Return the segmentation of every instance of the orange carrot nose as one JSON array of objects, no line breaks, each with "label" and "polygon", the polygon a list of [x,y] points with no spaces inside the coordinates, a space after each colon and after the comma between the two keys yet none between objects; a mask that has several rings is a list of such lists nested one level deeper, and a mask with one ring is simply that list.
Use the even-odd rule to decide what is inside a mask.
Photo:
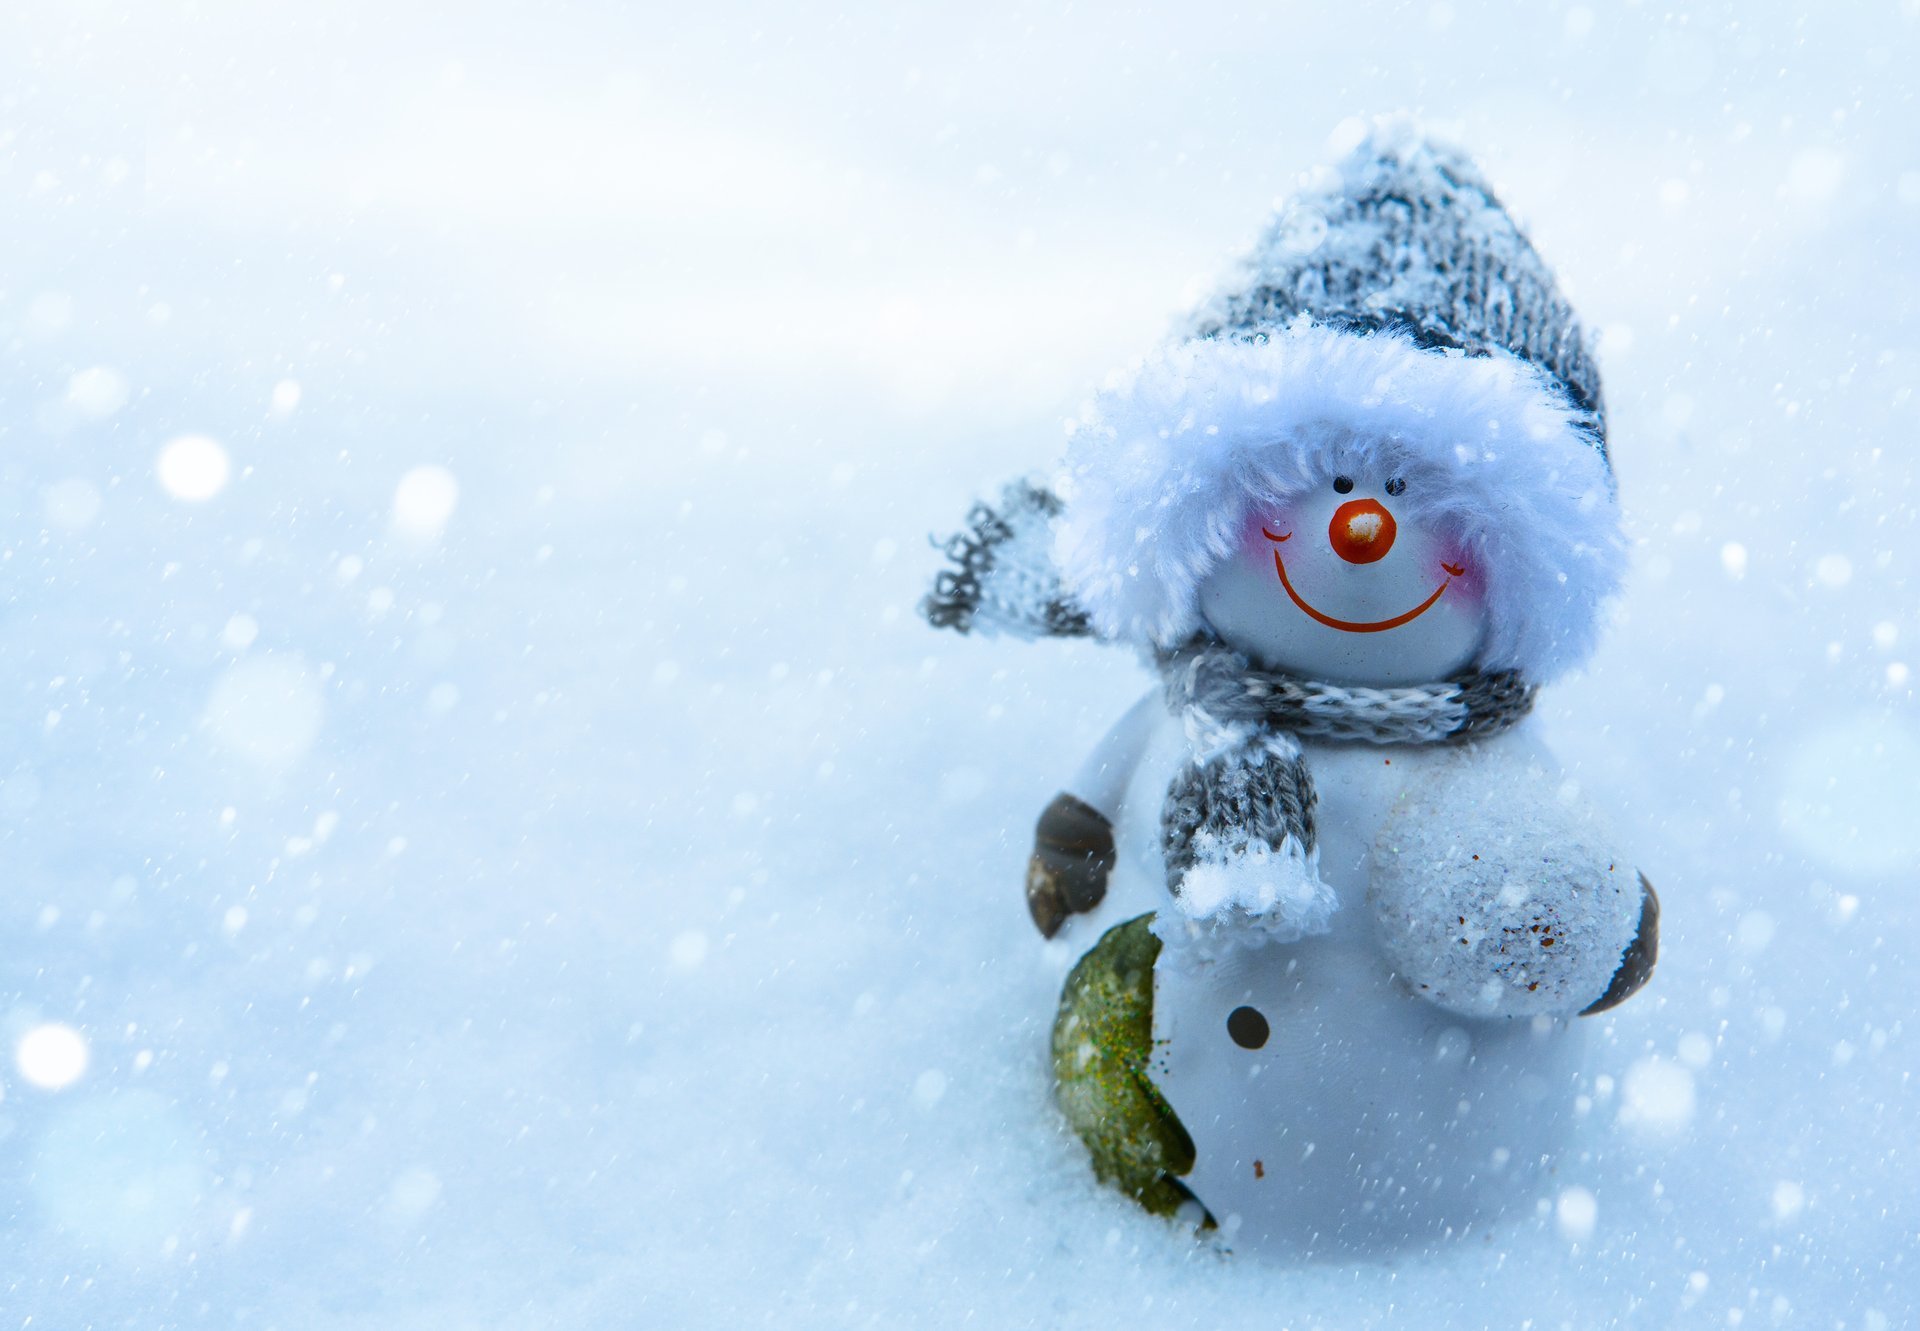
[{"label": "orange carrot nose", "polygon": [[1333,549],[1342,559],[1355,564],[1367,564],[1383,558],[1392,547],[1396,534],[1396,523],[1390,512],[1374,499],[1344,502],[1334,513],[1329,528],[1329,539]]}]

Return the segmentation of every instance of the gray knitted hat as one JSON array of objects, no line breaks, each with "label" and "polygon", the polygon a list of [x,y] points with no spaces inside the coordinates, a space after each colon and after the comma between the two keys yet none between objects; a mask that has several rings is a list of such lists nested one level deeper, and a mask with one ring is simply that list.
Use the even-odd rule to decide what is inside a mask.
[{"label": "gray knitted hat", "polygon": [[1068,595],[1099,636],[1167,648],[1202,630],[1196,591],[1209,572],[1234,551],[1252,511],[1319,488],[1343,471],[1408,477],[1406,511],[1451,528],[1487,574],[1489,633],[1477,665],[1543,682],[1590,653],[1604,600],[1616,587],[1626,562],[1605,439],[1599,375],[1577,319],[1537,253],[1461,151],[1429,140],[1402,122],[1382,125],[1339,165],[1328,183],[1283,206],[1253,251],[1167,345],[1098,395],[1072,433],[1054,553]]},{"label": "gray knitted hat", "polygon": [[1352,332],[1401,331],[1423,349],[1460,349],[1473,356],[1506,351],[1550,373],[1574,405],[1593,416],[1595,444],[1604,452],[1604,414],[1599,373],[1576,317],[1541,258],[1464,153],[1396,123],[1382,128],[1347,161],[1337,186],[1281,210],[1240,272],[1196,315],[1189,333],[1201,337],[1242,337],[1284,329],[1301,316]]}]

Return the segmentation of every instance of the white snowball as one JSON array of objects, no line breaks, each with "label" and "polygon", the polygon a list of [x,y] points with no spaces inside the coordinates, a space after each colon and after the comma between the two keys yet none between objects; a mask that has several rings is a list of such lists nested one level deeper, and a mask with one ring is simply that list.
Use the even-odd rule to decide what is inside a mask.
[{"label": "white snowball", "polygon": [[428,465],[414,468],[404,474],[397,485],[393,502],[392,521],[395,530],[408,538],[428,542],[438,539],[444,531],[457,505],[460,487],[454,475],[444,467]]},{"label": "white snowball", "polygon": [[1573,1015],[1602,996],[1638,926],[1642,895],[1636,873],[1617,854],[1594,814],[1540,770],[1470,750],[1409,790],[1377,835],[1368,897],[1388,960],[1416,992],[1445,1008],[1468,1016]]},{"label": "white snowball", "polygon": [[157,460],[156,471],[162,487],[175,498],[189,502],[202,502],[211,498],[224,488],[230,476],[230,462],[226,452],[219,443],[205,436],[189,435],[174,439],[163,448]]},{"label": "white snowball", "polygon": [[23,1079],[29,1084],[44,1090],[60,1090],[72,1085],[85,1073],[89,1060],[89,1047],[83,1035],[73,1027],[60,1023],[48,1023],[31,1028],[18,1042],[15,1052],[15,1062]]}]

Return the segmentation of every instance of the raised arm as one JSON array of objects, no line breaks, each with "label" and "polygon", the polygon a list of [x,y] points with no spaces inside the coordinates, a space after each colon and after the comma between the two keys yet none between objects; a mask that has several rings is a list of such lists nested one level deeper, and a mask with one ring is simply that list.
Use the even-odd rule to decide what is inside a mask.
[{"label": "raised arm", "polygon": [[1117,857],[1113,832],[1129,784],[1145,753],[1164,705],[1157,689],[1141,699],[1114,725],[1085,761],[1068,788],[1054,798],[1040,816],[1026,879],[1026,895],[1032,918],[1043,936],[1053,938],[1070,915],[1092,910],[1102,901]]}]

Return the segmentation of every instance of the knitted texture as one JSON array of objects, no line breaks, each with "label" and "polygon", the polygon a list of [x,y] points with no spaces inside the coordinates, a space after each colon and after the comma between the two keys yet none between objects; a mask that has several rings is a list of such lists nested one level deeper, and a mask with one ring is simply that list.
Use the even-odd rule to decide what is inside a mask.
[{"label": "knitted texture", "polygon": [[1179,652],[1163,654],[1159,661],[1168,705],[1183,720],[1191,756],[1171,781],[1161,809],[1161,835],[1169,889],[1183,919],[1168,917],[1155,925],[1162,938],[1213,951],[1220,942],[1284,941],[1324,930],[1337,902],[1317,873],[1316,792],[1299,736],[1384,744],[1456,743],[1492,735],[1517,723],[1530,710],[1535,691],[1512,674],[1487,675],[1471,672],[1429,685],[1387,689],[1355,688],[1299,679],[1254,667],[1243,655],[1200,638]]},{"label": "knitted texture", "polygon": [[1471,356],[1506,351],[1551,373],[1575,405],[1594,417],[1593,443],[1605,457],[1603,401],[1599,372],[1577,318],[1542,260],[1467,156],[1455,147],[1425,139],[1406,123],[1388,122],[1342,163],[1326,187],[1301,195],[1281,211],[1234,277],[1195,315],[1190,336],[1246,336],[1287,327],[1301,316],[1354,331],[1401,330],[1424,348],[1465,350]]},{"label": "knitted texture", "polygon": [[1064,589],[1052,557],[1052,519],[1062,511],[1062,502],[1050,490],[1023,479],[1004,486],[998,507],[976,502],[967,516],[967,529],[936,543],[955,567],[938,572],[933,590],[920,602],[921,613],[933,626],[967,633],[978,628],[985,636],[1005,635],[1020,638],[1089,636],[1092,632],[1085,613],[1076,607]]},{"label": "knitted texture", "polygon": [[1183,916],[1215,926],[1253,924],[1266,941],[1286,941],[1323,930],[1337,903],[1317,872],[1314,786],[1299,745],[1290,735],[1243,723],[1222,724],[1201,706],[1190,706],[1183,716],[1192,755],[1171,781],[1163,802],[1161,828],[1168,886]]},{"label": "knitted texture", "polygon": [[1080,409],[1070,430],[1055,548],[1065,587],[1099,636],[1158,649],[1176,646],[1207,627],[1199,599],[1209,575],[1238,551],[1253,518],[1320,490],[1340,475],[1405,481],[1393,514],[1447,538],[1482,576],[1489,627],[1474,665],[1546,683],[1588,658],[1627,564],[1596,367],[1576,318],[1541,259],[1462,152],[1396,125],[1382,126],[1316,187],[1283,208],[1253,251],[1171,340],[1107,383]]},{"label": "knitted texture", "polygon": [[1233,651],[1197,639],[1180,652],[1162,654],[1159,663],[1175,710],[1198,706],[1215,716],[1262,725],[1294,734],[1337,741],[1385,744],[1447,742],[1488,735],[1510,727],[1530,711],[1536,690],[1513,672],[1466,672],[1432,684],[1387,688],[1373,688],[1304,680],[1280,672],[1261,670]]}]

